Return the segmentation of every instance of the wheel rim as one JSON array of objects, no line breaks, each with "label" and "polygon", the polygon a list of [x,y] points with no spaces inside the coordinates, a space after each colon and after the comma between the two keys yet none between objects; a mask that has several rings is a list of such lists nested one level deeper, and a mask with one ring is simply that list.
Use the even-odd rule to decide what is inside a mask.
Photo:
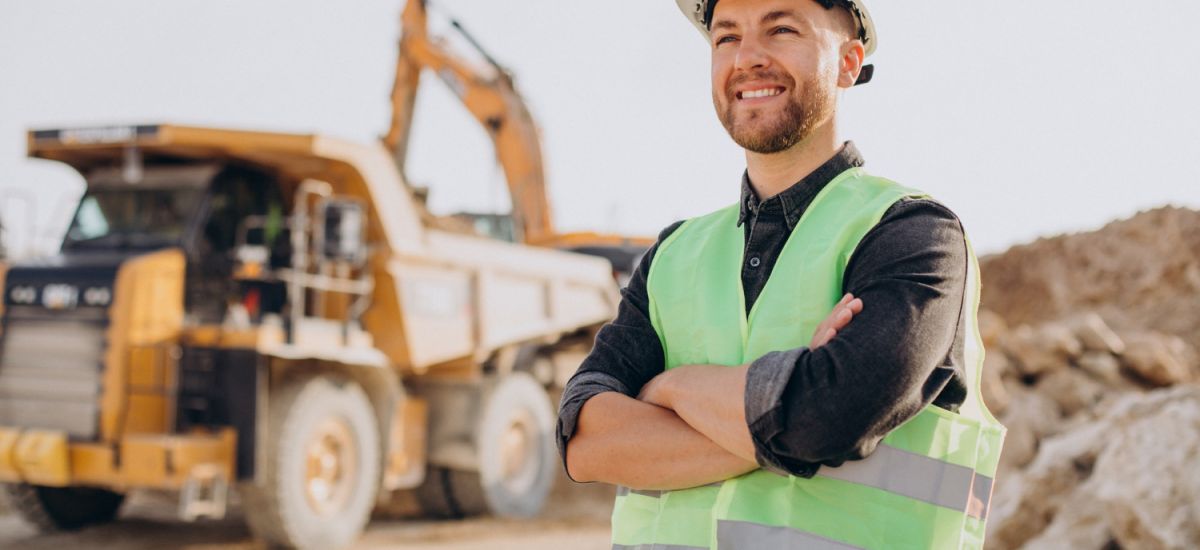
[{"label": "wheel rim", "polygon": [[339,417],[323,421],[310,437],[306,449],[306,462],[304,482],[304,491],[306,499],[313,511],[322,516],[334,515],[343,509],[353,491],[358,453],[355,439],[348,424]]},{"label": "wheel rim", "polygon": [[539,466],[536,454],[538,437],[534,418],[527,410],[521,409],[515,413],[500,437],[500,467],[501,483],[513,493],[523,493],[535,483]]}]

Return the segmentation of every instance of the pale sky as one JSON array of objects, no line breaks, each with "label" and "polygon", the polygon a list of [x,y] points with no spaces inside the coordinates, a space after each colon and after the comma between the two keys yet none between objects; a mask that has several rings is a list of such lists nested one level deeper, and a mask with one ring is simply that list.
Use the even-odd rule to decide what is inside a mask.
[{"label": "pale sky", "polygon": [[[858,143],[872,172],[923,189],[956,210],[980,252],[993,252],[1043,235],[1097,227],[1107,221],[1168,203],[1200,208],[1200,116],[1195,27],[1200,18],[1200,2],[1065,1],[1043,2],[875,1],[870,4],[880,35],[875,82],[845,93],[841,109],[841,135]],[[34,128],[162,122],[333,135],[359,141],[373,140],[386,129],[401,0],[320,1],[310,0],[43,0],[0,3],[0,185],[5,223],[24,241],[32,231],[47,240],[83,186],[77,174],[51,162],[24,160],[24,130]],[[434,29],[445,29],[444,14],[454,15],[513,73],[542,129],[553,205],[560,227],[653,235],[675,220],[705,213],[735,201],[745,159],[718,123],[710,101],[707,46],[669,0],[578,2],[559,0],[442,0],[435,2]],[[413,183],[431,185],[434,210],[502,210],[508,203],[488,138],[444,87],[430,77],[419,100],[409,174]]]}]

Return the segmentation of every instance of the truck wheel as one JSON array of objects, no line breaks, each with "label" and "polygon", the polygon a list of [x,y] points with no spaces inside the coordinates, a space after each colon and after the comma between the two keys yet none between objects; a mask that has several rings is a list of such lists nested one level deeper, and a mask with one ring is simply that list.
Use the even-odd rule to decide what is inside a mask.
[{"label": "truck wheel", "polygon": [[482,514],[489,510],[481,490],[478,473],[452,469],[444,467],[430,466],[427,471],[425,481],[417,490],[418,501],[422,512],[428,517],[440,519],[455,519]]},{"label": "truck wheel", "polygon": [[364,528],[374,504],[380,480],[382,454],[376,420],[367,396],[356,383],[314,376],[286,384],[271,396],[266,461],[263,467],[264,485],[247,484],[243,489],[248,524],[257,536],[273,544],[297,548],[339,548],[351,544]]},{"label": "truck wheel", "polygon": [[89,525],[109,522],[114,520],[125,498],[123,494],[101,489],[74,487],[57,488],[22,484],[5,485],[5,492],[11,508],[17,512],[20,517],[43,533],[66,530],[75,530]]},{"label": "truck wheel", "polygon": [[555,424],[555,414],[544,388],[528,373],[514,372],[500,380],[489,392],[478,425],[477,445],[480,469],[479,473],[452,472],[448,480],[457,502],[464,513],[478,513],[487,510],[499,516],[518,517],[533,517],[541,511],[552,486],[558,465],[553,436]]}]

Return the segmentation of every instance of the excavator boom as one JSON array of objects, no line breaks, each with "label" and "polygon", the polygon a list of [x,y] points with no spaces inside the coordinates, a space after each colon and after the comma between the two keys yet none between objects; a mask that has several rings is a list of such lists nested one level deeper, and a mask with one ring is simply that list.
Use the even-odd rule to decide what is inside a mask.
[{"label": "excavator boom", "polygon": [[513,204],[512,215],[518,239],[528,243],[544,243],[554,240],[555,232],[546,188],[540,140],[535,123],[514,85],[511,76],[456,22],[452,23],[483,55],[491,66],[481,70],[449,51],[443,41],[430,37],[427,31],[426,0],[409,0],[401,16],[402,33],[392,97],[393,112],[391,125],[384,141],[400,169],[404,170],[412,124],[416,96],[423,70],[429,69],[446,84],[487,132],[494,144],[497,158],[505,174]]}]

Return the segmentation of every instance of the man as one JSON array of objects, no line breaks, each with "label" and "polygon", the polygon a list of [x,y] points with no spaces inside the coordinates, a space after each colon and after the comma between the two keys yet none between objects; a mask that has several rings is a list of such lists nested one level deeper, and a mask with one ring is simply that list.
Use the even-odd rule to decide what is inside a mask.
[{"label": "man", "polygon": [[594,349],[567,386],[560,409],[559,440],[568,472],[577,481],[601,481],[620,485],[613,515],[613,548],[979,548],[1003,432],[978,395],[982,351],[975,323],[978,295],[975,259],[955,214],[922,193],[866,173],[854,144],[837,139],[836,116],[840,92],[871,78],[863,60],[876,48],[875,28],[863,0],[677,0],[711,44],[713,106],[729,134],[747,153],[740,203],[667,228],[643,260],[624,293],[617,318],[600,331]]}]

